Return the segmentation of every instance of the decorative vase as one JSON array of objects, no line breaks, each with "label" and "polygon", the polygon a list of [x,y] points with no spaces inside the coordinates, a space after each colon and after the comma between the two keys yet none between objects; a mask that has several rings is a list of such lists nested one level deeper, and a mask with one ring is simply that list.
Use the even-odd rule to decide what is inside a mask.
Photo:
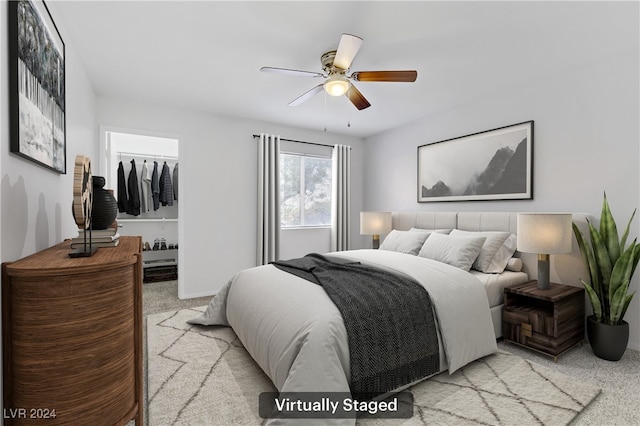
[{"label": "decorative vase", "polygon": [[96,230],[107,229],[112,224],[113,224],[118,212],[116,199],[109,190],[104,189],[105,182],[105,178],[100,176],[93,176],[93,192],[92,215],[91,217],[92,229]]},{"label": "decorative vase", "polygon": [[587,317],[587,335],[594,354],[600,358],[611,361],[617,361],[621,359],[627,347],[629,335],[629,325],[626,321],[622,321],[622,324],[614,325],[607,324],[596,321],[594,315]]}]

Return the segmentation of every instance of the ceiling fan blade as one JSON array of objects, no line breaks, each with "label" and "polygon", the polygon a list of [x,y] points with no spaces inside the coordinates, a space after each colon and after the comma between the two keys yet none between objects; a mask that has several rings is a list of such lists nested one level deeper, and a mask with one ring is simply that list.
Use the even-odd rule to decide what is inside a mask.
[{"label": "ceiling fan blade", "polygon": [[352,84],[351,84],[348,90],[345,94],[358,110],[362,110],[367,108],[371,105],[358,89]]},{"label": "ceiling fan blade", "polygon": [[353,60],[357,53],[363,41],[362,38],[349,34],[342,34],[333,64],[336,67],[345,70],[349,69]]},{"label": "ceiling fan blade", "polygon": [[297,76],[320,77],[325,77],[323,74],[315,72],[297,70],[280,68],[270,67],[263,67],[259,71],[265,72],[269,72],[283,74],[293,75]]},{"label": "ceiling fan blade", "polygon": [[292,101],[287,105],[289,106],[296,106],[301,104],[305,102],[315,95],[323,90],[323,84],[319,84],[319,85],[306,92],[302,95]]},{"label": "ceiling fan blade", "polygon": [[351,78],[356,81],[373,82],[414,82],[417,78],[417,71],[413,70],[404,70],[402,71],[361,71],[352,73],[350,77]]}]

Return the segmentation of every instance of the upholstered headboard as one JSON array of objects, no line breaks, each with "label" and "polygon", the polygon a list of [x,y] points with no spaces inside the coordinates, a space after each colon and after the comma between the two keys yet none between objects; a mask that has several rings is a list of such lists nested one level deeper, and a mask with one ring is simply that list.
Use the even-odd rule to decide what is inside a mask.
[{"label": "upholstered headboard", "polygon": [[392,212],[392,228],[399,230],[408,230],[413,227],[424,229],[454,229],[457,225],[457,213],[453,212],[427,212],[420,211],[416,212]]},{"label": "upholstered headboard", "polygon": [[[399,230],[407,230],[413,227],[427,229],[451,229],[455,228],[467,231],[507,231],[517,235],[517,212],[443,212],[421,211],[407,211],[405,212],[392,212],[392,228]],[[550,273],[552,281],[577,286],[581,286],[579,278],[589,278],[574,236],[572,253],[551,256],[551,269]],[[537,258],[536,254],[516,252],[515,256],[521,258],[523,262],[523,270],[528,273],[531,279],[535,279],[537,275]],[[587,215],[580,213],[573,213],[573,220],[585,233]]]},{"label": "upholstered headboard", "polygon": [[420,211],[416,212],[392,212],[392,229],[407,230],[412,227],[428,229],[439,229],[456,228],[468,231],[508,231],[515,234],[517,230],[517,213],[513,212],[433,212]]}]

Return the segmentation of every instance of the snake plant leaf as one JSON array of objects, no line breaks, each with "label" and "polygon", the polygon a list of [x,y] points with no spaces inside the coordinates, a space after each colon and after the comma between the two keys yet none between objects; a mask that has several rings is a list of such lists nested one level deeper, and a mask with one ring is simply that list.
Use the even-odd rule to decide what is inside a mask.
[{"label": "snake plant leaf", "polygon": [[610,259],[610,263],[614,265],[620,254],[620,243],[616,223],[611,212],[605,193],[602,208],[600,222],[600,235],[607,250],[607,253]]},{"label": "snake plant leaf", "polygon": [[635,293],[635,290],[634,292],[628,295],[626,295],[621,313],[618,324],[619,323],[622,323],[624,317],[626,313],[628,307]]},{"label": "snake plant leaf", "polygon": [[634,254],[636,245],[635,241],[620,255],[613,268],[609,288],[609,299],[613,300],[614,296],[622,284],[630,281],[633,272]]},{"label": "snake plant leaf", "polygon": [[575,223],[572,223],[572,227],[584,262],[587,267],[589,274],[590,282],[594,286],[593,289],[598,295],[600,293],[599,284],[599,274],[593,251],[591,247],[587,242],[582,232]]},{"label": "snake plant leaf", "polygon": [[[600,275],[602,287],[601,290],[601,294],[608,295],[610,278],[612,269],[611,261],[605,245],[598,230],[590,223],[588,223],[590,234],[591,242]],[[605,308],[606,310],[606,303]]]},{"label": "snake plant leaf", "polygon": [[635,271],[636,268],[640,259],[640,244],[638,243],[637,242],[634,249],[633,264],[633,270]]},{"label": "snake plant leaf", "polygon": [[610,318],[605,318],[605,322],[614,325],[619,323],[624,313],[623,311],[625,307],[626,298],[629,285],[629,281],[627,280],[620,286],[616,292],[611,300],[611,311]]},{"label": "snake plant leaf", "polygon": [[622,237],[620,243],[621,250],[624,250],[629,233],[630,227],[637,210],[635,208],[627,224]]},{"label": "snake plant leaf", "polygon": [[597,322],[602,322],[602,308],[601,301],[597,294],[592,287],[592,286],[581,279],[581,281],[586,291],[592,306],[593,314]]}]

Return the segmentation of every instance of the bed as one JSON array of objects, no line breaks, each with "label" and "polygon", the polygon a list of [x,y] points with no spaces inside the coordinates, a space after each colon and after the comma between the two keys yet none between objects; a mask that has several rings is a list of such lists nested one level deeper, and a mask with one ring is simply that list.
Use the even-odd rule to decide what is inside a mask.
[{"label": "bed", "polygon": [[[409,212],[392,212],[392,229],[404,231],[414,228],[423,229],[457,229],[469,232],[508,232],[515,236],[517,232],[517,212],[433,212],[409,211]],[[473,269],[469,271],[484,283],[487,293],[496,338],[502,337],[502,318],[503,302],[502,298],[503,288],[527,281],[536,268],[536,262],[535,255],[520,253],[516,251],[512,257],[517,261],[515,271],[506,270],[500,274],[485,274]],[[573,215],[580,222],[585,222],[584,215]]]},{"label": "bed", "polygon": [[[332,259],[347,262],[356,262],[409,277],[428,290],[437,324],[438,362],[436,374],[447,370],[452,373],[466,364],[497,351],[496,338],[501,335],[502,289],[527,280],[526,266],[518,270],[518,260],[514,261],[516,213],[467,213],[401,212],[393,214],[393,230],[384,240],[379,250],[364,249],[330,253]],[[231,326],[244,346],[280,392],[350,392],[350,362],[348,336],[341,313],[322,287],[270,264],[244,270],[235,275],[213,299],[204,313],[189,322],[194,324]],[[501,255],[504,266],[500,272],[489,273],[471,269],[481,258],[488,239],[485,235],[512,235],[499,244],[498,250],[511,250],[507,246],[514,245],[511,253]],[[425,253],[407,253],[408,240],[427,248]],[[354,419],[334,419],[337,424],[353,424]],[[484,269],[495,268],[490,258]],[[515,263],[513,270],[505,270],[509,262]],[[413,382],[392,390],[396,391],[410,386]]]}]

